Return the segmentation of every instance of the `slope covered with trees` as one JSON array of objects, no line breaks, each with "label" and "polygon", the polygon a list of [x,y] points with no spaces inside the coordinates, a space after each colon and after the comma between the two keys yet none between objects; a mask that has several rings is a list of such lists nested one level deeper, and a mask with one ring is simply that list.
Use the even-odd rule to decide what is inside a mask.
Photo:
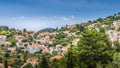
[{"label": "slope covered with trees", "polygon": [[[38,31],[37,34],[33,31],[28,31],[25,29],[21,30],[17,30],[13,28],[10,28],[6,26],[0,26],[0,35],[2,40],[1,41],[3,42],[0,42],[0,63],[2,64],[7,68],[10,66],[13,68],[21,68],[19,67],[28,68],[120,68],[120,45],[119,34],[114,34],[114,32],[118,33],[119,33],[120,29],[120,27],[115,25],[114,23],[120,23],[119,21],[120,19],[120,13],[119,13],[112,16],[109,16],[105,18],[98,18],[97,20],[89,21],[78,24],[71,25],[67,25],[63,26],[59,29],[48,28]],[[115,36],[117,36],[119,37],[114,40],[116,41],[113,41]],[[109,34],[112,34],[112,41]],[[113,31],[113,32],[109,32],[109,31]]]}]

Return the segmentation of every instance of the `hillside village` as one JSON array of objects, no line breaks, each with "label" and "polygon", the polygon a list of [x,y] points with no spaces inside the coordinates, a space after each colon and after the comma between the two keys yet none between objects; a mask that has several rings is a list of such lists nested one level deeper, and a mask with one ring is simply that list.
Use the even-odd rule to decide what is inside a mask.
[{"label": "hillside village", "polygon": [[32,30],[28,30],[24,29],[21,30],[7,27],[8,26],[0,26],[0,56],[0,68],[4,68],[4,62],[3,64],[4,59],[7,59],[8,63],[8,68],[24,68],[27,64],[31,64],[34,68],[40,61],[40,57],[42,54],[46,54],[49,58],[49,61],[51,61],[54,59],[58,59],[62,57],[67,52],[68,48],[72,45],[77,46],[77,43],[80,39],[81,32],[82,32],[85,30],[90,29],[88,30],[94,29],[99,32],[102,32],[109,36],[109,40],[110,40],[113,47],[114,47],[116,43],[120,41],[120,14],[118,13],[113,16],[109,16],[105,18],[100,18],[96,20],[92,21],[84,22],[80,24],[68,25],[66,25],[60,28],[61,29],[56,29],[55,31],[51,32],[46,32],[48,31],[37,33],[36,35],[36,32]]}]

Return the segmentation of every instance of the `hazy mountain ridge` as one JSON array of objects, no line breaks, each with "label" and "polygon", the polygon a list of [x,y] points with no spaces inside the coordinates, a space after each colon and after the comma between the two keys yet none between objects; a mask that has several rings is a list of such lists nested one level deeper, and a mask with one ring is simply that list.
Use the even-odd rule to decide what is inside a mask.
[{"label": "hazy mountain ridge", "polygon": [[36,32],[38,34],[44,32],[53,32],[57,29],[51,28],[46,28],[42,29]]}]

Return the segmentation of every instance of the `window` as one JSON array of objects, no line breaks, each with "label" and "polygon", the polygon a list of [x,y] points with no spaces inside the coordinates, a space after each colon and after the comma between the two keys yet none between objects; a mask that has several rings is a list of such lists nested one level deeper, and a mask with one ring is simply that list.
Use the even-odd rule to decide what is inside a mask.
[{"label": "window", "polygon": [[119,34],[116,35],[119,36]]}]

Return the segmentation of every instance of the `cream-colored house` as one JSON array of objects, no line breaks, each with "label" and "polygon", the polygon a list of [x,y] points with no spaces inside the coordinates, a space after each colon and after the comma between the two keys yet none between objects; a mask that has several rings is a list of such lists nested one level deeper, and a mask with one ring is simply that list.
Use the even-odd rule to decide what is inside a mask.
[{"label": "cream-colored house", "polygon": [[0,44],[5,44],[6,40],[6,36],[4,35],[0,35]]},{"label": "cream-colored house", "polygon": [[113,24],[114,25],[116,30],[119,28],[120,24],[120,20],[116,20],[118,21],[114,21]]}]

